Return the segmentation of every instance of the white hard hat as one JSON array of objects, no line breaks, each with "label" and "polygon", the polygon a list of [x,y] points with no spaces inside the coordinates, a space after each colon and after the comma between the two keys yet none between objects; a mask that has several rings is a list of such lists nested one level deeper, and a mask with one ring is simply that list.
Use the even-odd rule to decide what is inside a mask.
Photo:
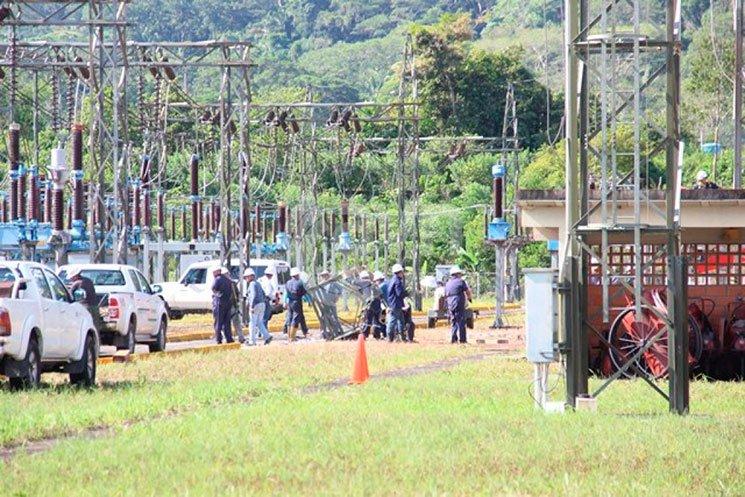
[{"label": "white hard hat", "polygon": [[331,274],[328,270],[324,269],[319,273],[319,276],[326,276]]},{"label": "white hard hat", "polygon": [[362,271],[359,276],[360,276],[361,279],[370,279],[370,273],[367,271]]},{"label": "white hard hat", "polygon": [[249,267],[250,268],[246,268],[243,273],[243,277],[254,276],[255,276],[255,273],[253,269]]},{"label": "white hard hat", "polygon": [[462,274],[463,272],[457,265],[455,266],[454,266],[450,269],[449,274],[452,276],[458,274]]},{"label": "white hard hat", "polygon": [[217,266],[213,268],[212,271],[213,275],[215,273],[222,273],[222,270],[223,268],[219,266]]},{"label": "white hard hat", "polygon": [[394,264],[391,269],[391,271],[393,274],[404,271],[404,268],[399,264]]},{"label": "white hard hat", "polygon": [[225,275],[229,275],[230,273],[228,268],[224,267],[222,267],[221,270],[221,274]]},{"label": "white hard hat", "polygon": [[81,274],[81,269],[79,268],[74,268],[70,270],[67,277],[69,278],[67,279],[71,279]]},{"label": "white hard hat", "polygon": [[383,273],[379,271],[375,271],[373,277],[374,281],[384,280],[385,279],[385,275]]},{"label": "white hard hat", "polygon": [[268,274],[273,275],[275,274],[275,267],[270,265],[265,269],[264,274]]},{"label": "white hard hat", "polygon": [[696,177],[697,181],[702,181],[708,178],[708,174],[706,171],[702,170],[701,170],[697,173]]},{"label": "white hard hat", "polygon": [[295,268],[291,268],[290,272],[290,276],[293,277],[298,276],[300,275],[300,271],[298,268],[294,267]]}]

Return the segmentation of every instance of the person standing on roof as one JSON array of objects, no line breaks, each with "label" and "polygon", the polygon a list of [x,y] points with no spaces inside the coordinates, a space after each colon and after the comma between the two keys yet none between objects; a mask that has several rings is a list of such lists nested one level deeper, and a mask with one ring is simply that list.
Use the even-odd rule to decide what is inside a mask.
[{"label": "person standing on roof", "polygon": [[275,274],[275,268],[270,265],[265,270],[263,276],[258,279],[258,282],[261,286],[266,297],[264,314],[263,319],[264,325],[268,330],[268,324],[272,316],[272,307],[280,303],[279,300],[279,292],[276,279],[274,278]]},{"label": "person standing on roof", "polygon": [[213,294],[213,300],[212,307],[214,322],[215,339],[218,344],[222,343],[223,339],[228,343],[234,342],[231,332],[232,286],[228,278],[222,274],[222,267],[215,267],[213,273],[215,279],[211,289]]},{"label": "person standing on roof", "polygon": [[248,268],[242,273],[247,286],[246,306],[250,316],[249,327],[250,333],[251,345],[257,345],[257,335],[261,334],[265,345],[269,344],[273,338],[269,333],[264,323],[264,311],[266,304],[266,296],[262,287],[256,280],[254,269]]},{"label": "person standing on roof", "polygon": [[288,316],[288,333],[290,341],[293,342],[297,340],[297,331],[300,326],[305,337],[308,331],[303,312],[303,299],[307,293],[306,289],[303,282],[300,278],[300,270],[297,268],[292,268],[290,272],[291,279],[285,284]]},{"label": "person standing on roof", "polygon": [[709,181],[707,172],[701,169],[697,174],[696,179],[696,183],[693,189],[719,189],[719,187],[715,182]]},{"label": "person standing on roof", "polygon": [[394,264],[391,269],[393,276],[387,281],[387,301],[388,309],[386,321],[386,334],[390,342],[394,341],[397,333],[400,334],[402,340],[406,340],[404,329],[405,324],[403,315],[404,301],[406,294],[404,283],[404,268],[399,264]]},{"label": "person standing on roof", "polygon": [[466,299],[471,302],[472,294],[470,289],[462,277],[462,270],[457,266],[453,266],[450,270],[450,279],[445,286],[445,294],[449,316],[451,323],[451,343],[467,343],[466,330],[466,319],[465,315],[466,305]]}]

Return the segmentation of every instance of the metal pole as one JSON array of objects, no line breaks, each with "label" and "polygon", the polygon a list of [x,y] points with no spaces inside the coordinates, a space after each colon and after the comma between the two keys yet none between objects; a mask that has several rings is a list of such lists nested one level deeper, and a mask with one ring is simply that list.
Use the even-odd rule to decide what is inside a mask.
[{"label": "metal pole", "polygon": [[734,83],[734,107],[733,111],[734,119],[734,157],[733,188],[737,189],[741,188],[742,166],[742,143],[743,135],[742,108],[743,86],[743,0],[734,0],[733,16],[734,14],[735,48]]},{"label": "metal pole", "polygon": [[[579,32],[579,0],[565,0],[565,100],[565,167],[566,171],[565,186],[566,193],[565,224],[567,230],[571,230],[579,218],[579,204],[578,200],[580,185],[578,179],[578,119],[577,96],[579,73],[578,59],[574,49],[573,42]],[[577,342],[573,343],[577,325],[574,314],[574,298],[578,290],[573,263],[578,251],[578,244],[569,231],[561,249],[560,280],[568,291],[561,296],[568,301],[561,307],[564,312],[562,336],[567,352],[567,403],[573,407],[578,392],[577,373],[579,352]]]}]

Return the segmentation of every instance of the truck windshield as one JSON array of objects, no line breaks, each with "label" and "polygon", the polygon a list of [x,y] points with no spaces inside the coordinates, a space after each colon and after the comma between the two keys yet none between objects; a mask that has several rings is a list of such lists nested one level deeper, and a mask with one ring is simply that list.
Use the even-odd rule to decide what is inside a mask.
[{"label": "truck windshield", "polygon": [[[90,279],[95,286],[125,286],[126,284],[124,277],[121,271],[117,270],[87,269],[81,271],[81,275]],[[60,277],[66,281],[65,274],[60,274]]]},{"label": "truck windshield", "polygon": [[278,266],[276,269],[277,274],[277,278],[278,284],[283,285],[288,281],[290,277],[289,274],[289,267],[285,266]]},{"label": "truck windshield", "polygon": [[184,276],[181,283],[185,285],[194,284],[203,284],[206,282],[206,278],[207,268],[193,268],[188,271]]}]

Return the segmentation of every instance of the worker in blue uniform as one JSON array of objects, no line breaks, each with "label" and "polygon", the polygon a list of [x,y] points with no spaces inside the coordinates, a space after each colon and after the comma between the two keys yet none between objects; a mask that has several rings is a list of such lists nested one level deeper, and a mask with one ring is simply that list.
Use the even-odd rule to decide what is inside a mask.
[{"label": "worker in blue uniform", "polygon": [[308,331],[303,312],[303,299],[307,293],[306,289],[303,282],[300,278],[300,272],[298,268],[292,268],[290,272],[291,279],[285,284],[288,316],[288,335],[291,342],[297,341],[297,332],[298,328],[302,329],[304,336],[307,336]]},{"label": "worker in blue uniform", "polygon": [[233,339],[231,331],[231,314],[233,303],[233,292],[232,285],[228,277],[222,274],[222,268],[217,267],[212,271],[215,279],[211,289],[213,294],[213,302],[212,306],[214,322],[215,338],[218,344],[222,343],[223,337],[227,343],[232,343]]},{"label": "worker in blue uniform", "polygon": [[472,294],[470,289],[462,277],[462,270],[457,266],[450,268],[450,279],[445,286],[445,293],[446,303],[451,323],[451,343],[467,343],[466,330],[466,319],[465,315],[466,307],[466,300],[472,301]]},{"label": "worker in blue uniform", "polygon": [[406,294],[404,283],[404,268],[399,264],[394,264],[391,269],[393,275],[387,283],[387,299],[388,309],[386,319],[386,334],[390,342],[394,341],[397,333],[399,334],[402,340],[406,342],[406,336],[404,332],[404,318],[403,313],[404,301]]}]

